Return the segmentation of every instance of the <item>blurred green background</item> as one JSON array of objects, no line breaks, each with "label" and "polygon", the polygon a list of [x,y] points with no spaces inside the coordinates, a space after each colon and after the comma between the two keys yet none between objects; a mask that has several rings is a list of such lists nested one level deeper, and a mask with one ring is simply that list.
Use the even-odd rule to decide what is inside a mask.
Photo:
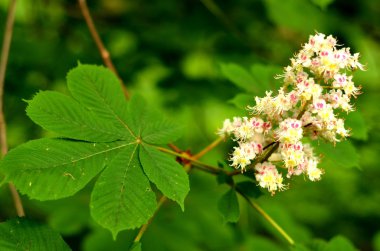
[{"label": "blurred green background", "polygon": [[[151,103],[186,126],[185,136],[175,144],[196,153],[217,137],[215,133],[225,118],[245,114],[244,110],[235,107],[231,100],[242,91],[221,75],[221,66],[230,63],[238,64],[248,70],[254,65],[266,73],[255,84],[273,82],[272,73],[281,74],[281,68],[289,64],[289,59],[315,31],[336,36],[340,44],[351,47],[351,51],[362,53],[361,62],[367,65],[367,71],[357,73],[354,78],[355,83],[362,85],[364,94],[357,98],[357,108],[365,122],[352,140],[360,157],[358,168],[355,162],[345,167],[337,162],[346,156],[336,156],[320,165],[326,171],[321,182],[307,182],[301,177],[293,181],[289,190],[272,196],[267,193],[258,199],[258,203],[298,242],[304,243],[316,238],[328,240],[337,235],[342,235],[351,240],[358,249],[380,251],[380,170],[379,166],[380,136],[380,87],[379,83],[380,65],[380,1],[370,0],[284,0],[231,0],[219,1],[207,0],[161,1],[93,0],[89,5],[100,34],[110,52],[115,65],[131,93],[139,92]],[[19,1],[17,7],[16,19],[5,85],[5,108],[10,149],[29,140],[49,135],[29,120],[24,112],[26,104],[22,99],[29,99],[39,90],[57,90],[66,93],[65,74],[78,63],[103,64],[75,1],[52,0]],[[217,201],[228,187],[217,183],[215,178],[195,170],[190,174],[191,190],[185,202],[186,209],[184,213],[173,203],[165,204],[142,239],[143,250],[287,250],[285,241],[254,211],[241,199],[241,220],[236,224],[224,224],[217,208]],[[129,240],[134,238],[135,231],[124,231],[114,243],[110,234],[91,220],[88,206],[91,185],[75,196],[58,201],[40,202],[23,197],[28,217],[44,222],[61,233],[73,250],[124,250]],[[7,186],[0,187],[0,222],[13,217],[15,213]],[[214,165],[227,159],[232,143],[224,143],[202,159]],[[8,1],[0,0],[0,39],[3,35]]]}]

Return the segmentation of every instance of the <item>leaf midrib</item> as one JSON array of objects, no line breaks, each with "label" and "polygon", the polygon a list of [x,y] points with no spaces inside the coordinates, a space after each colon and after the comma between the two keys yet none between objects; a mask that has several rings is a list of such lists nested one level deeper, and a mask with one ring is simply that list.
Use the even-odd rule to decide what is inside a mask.
[{"label": "leaf midrib", "polygon": [[[114,110],[106,100],[101,94],[101,92],[97,89],[95,84],[92,84],[93,89],[98,96],[109,109],[117,120],[130,132],[132,136],[136,139],[137,137],[125,122],[116,114]],[[95,83],[97,82],[90,77],[92,76],[89,76],[89,78],[90,82]]]},{"label": "leaf midrib", "polygon": [[44,165],[46,167],[44,168],[34,168],[20,169],[16,171],[26,172],[30,170],[39,170],[51,168],[54,168],[71,164],[79,162],[79,161],[87,159],[95,156],[98,155],[112,151],[120,148],[125,147],[129,145],[136,144],[136,142],[129,142],[131,143],[119,145],[115,147],[114,147],[101,151],[88,155],[85,156],[74,160],[70,160],[69,162],[60,163],[55,165],[48,166]]}]

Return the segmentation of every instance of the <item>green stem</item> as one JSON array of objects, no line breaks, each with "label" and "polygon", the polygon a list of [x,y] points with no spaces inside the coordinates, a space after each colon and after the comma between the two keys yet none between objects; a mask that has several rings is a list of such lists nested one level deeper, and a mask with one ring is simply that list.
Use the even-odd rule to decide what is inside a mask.
[{"label": "green stem", "polygon": [[134,240],[134,243],[136,243],[140,241],[143,235],[146,231],[148,227],[153,220],[158,211],[167,200],[167,197],[163,196],[162,196],[159,201],[157,205],[157,206],[156,210],[154,214],[147,223],[142,226],[139,231],[137,235]]},{"label": "green stem", "polygon": [[206,147],[198,153],[193,156],[194,159],[198,159],[200,158],[207,153],[213,149],[221,143],[225,138],[223,137],[219,137]]},{"label": "green stem", "polygon": [[161,147],[157,147],[157,149],[163,152],[191,161],[192,164],[196,167],[204,171],[214,174],[218,174],[222,172],[226,172],[224,170],[207,164],[195,159],[192,157],[184,153],[180,153],[170,150],[166,148]]},{"label": "green stem", "polygon": [[289,244],[293,246],[295,243],[293,239],[288,235],[284,229],[277,224],[277,222],[270,217],[257,203],[252,201],[243,193],[237,189],[235,190],[247,201],[249,205],[253,208],[270,224],[282,235]]}]

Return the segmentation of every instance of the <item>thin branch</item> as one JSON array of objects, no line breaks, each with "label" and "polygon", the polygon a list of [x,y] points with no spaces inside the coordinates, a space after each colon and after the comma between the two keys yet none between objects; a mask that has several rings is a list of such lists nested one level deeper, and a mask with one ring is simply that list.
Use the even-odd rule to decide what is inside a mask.
[{"label": "thin branch", "polygon": [[[140,241],[143,235],[146,231],[153,220],[157,214],[159,210],[162,206],[167,200],[167,197],[163,195],[160,199],[158,203],[157,207],[153,215],[146,224],[143,225],[140,229],[134,240],[134,243],[136,243]],[[190,172],[191,168],[191,164],[187,164],[184,166],[187,173]]]},{"label": "thin branch", "polygon": [[[2,158],[8,151],[6,132],[6,125],[4,113],[4,88],[5,76],[10,48],[13,30],[17,0],[11,0],[8,11],[8,15],[6,20],[5,31],[3,41],[0,63],[0,134],[1,154]],[[16,189],[12,183],[9,183],[9,187],[14,203],[18,216],[21,217],[25,216],[25,214],[22,203],[21,199]]]},{"label": "thin branch", "polygon": [[153,220],[159,210],[162,206],[167,200],[167,197],[163,196],[162,196],[159,201],[157,205],[156,212],[155,210],[154,214],[147,223],[142,226],[139,231],[137,235],[134,240],[134,243],[139,242],[150,224]]},{"label": "thin branch", "polygon": [[225,138],[224,137],[220,137],[218,138],[202,150],[198,153],[194,155],[193,156],[194,159],[198,159],[202,157],[202,156],[210,151],[221,143]]},{"label": "thin branch", "polygon": [[173,151],[166,148],[160,147],[156,147],[157,149],[161,151],[178,157],[183,158],[190,161],[192,164],[200,169],[210,173],[217,174],[223,172],[224,172],[224,170],[207,164],[197,160],[190,156],[189,155],[176,152]]},{"label": "thin branch", "polygon": [[128,91],[126,87],[113,64],[112,60],[108,51],[105,47],[100,37],[92,18],[89,10],[87,4],[86,0],[78,0],[79,6],[83,16],[85,20],[92,37],[98,49],[104,63],[110,70],[114,72],[114,74],[118,77],[125,96],[128,100],[130,96]]},{"label": "thin branch", "polygon": [[251,207],[255,209],[258,213],[264,217],[264,219],[270,223],[286,240],[289,244],[293,246],[295,243],[293,239],[288,235],[284,229],[277,224],[277,222],[270,217],[257,203],[252,201],[243,193],[240,190],[236,189],[236,190],[248,203]]}]

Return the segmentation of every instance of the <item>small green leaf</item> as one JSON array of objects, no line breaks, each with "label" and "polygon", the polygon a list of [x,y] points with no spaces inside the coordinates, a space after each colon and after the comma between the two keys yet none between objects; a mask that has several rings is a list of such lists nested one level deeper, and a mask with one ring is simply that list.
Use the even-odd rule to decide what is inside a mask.
[{"label": "small green leaf", "polygon": [[131,229],[139,227],[147,222],[154,212],[157,206],[156,197],[150,186],[149,180],[144,174],[138,159],[138,144],[135,144],[127,146],[116,156],[102,173],[96,183],[91,195],[91,215],[99,224],[111,231],[115,240],[119,231],[126,229]]},{"label": "small green leaf", "polygon": [[276,79],[275,76],[282,73],[284,71],[280,67],[272,65],[255,64],[250,67],[252,76],[255,81],[255,85],[256,89],[255,94],[260,96],[264,95],[266,91],[271,90],[275,90],[279,88],[282,86],[282,82]]},{"label": "small green leaf", "polygon": [[34,222],[24,218],[16,218],[0,224],[0,250],[5,251],[25,250],[32,251],[51,250],[60,251],[64,251],[71,250],[67,244],[65,243],[60,235],[49,228],[43,225],[38,224]]},{"label": "small green leaf", "polygon": [[355,167],[359,167],[359,156],[355,148],[350,141],[347,140],[342,142],[338,142],[335,147],[332,143],[326,142],[319,142],[317,143],[313,142],[316,151],[324,156],[322,159],[321,167],[328,165],[329,166],[334,167],[338,166],[346,168]]},{"label": "small green leaf", "polygon": [[253,93],[256,91],[255,81],[252,76],[247,70],[236,64],[232,63],[227,63],[229,64],[221,64],[221,71],[222,75],[232,82],[234,84],[244,90],[248,92]]},{"label": "small green leaf", "polygon": [[168,155],[161,152],[153,147],[147,145],[143,145],[140,149],[139,157],[145,173],[148,177],[150,181],[154,183],[161,192],[167,197],[177,202],[181,207],[184,211],[184,200],[190,190],[188,176],[181,165]]},{"label": "small green leaf", "polygon": [[224,184],[229,184],[229,185],[233,184],[233,180],[232,176],[228,175],[224,172],[220,172],[216,177],[217,178],[217,182],[219,185]]},{"label": "small green leaf", "polygon": [[125,122],[128,116],[127,104],[120,85],[120,82],[114,74],[108,69],[101,66],[87,65],[79,65],[79,66],[70,71],[67,76],[67,81],[68,87],[73,97],[85,107],[96,115],[100,119],[108,121],[116,126],[120,129],[124,129],[130,132],[129,126]]},{"label": "small green leaf", "polygon": [[85,109],[77,102],[73,99],[60,93],[51,91],[45,91],[43,92],[39,92],[32,100],[28,102],[28,106],[26,110],[28,116],[37,124],[49,131],[55,132],[61,136],[74,139],[80,140],[100,142],[107,142],[114,141],[118,139],[123,139],[126,132],[123,130],[118,130],[113,124],[95,117],[92,113]]},{"label": "small green leaf", "polygon": [[228,191],[222,196],[218,202],[218,208],[219,210],[222,215],[225,222],[236,222],[239,220],[240,214],[238,201],[236,193],[232,188]]},{"label": "small green leaf", "polygon": [[20,192],[27,195],[31,198],[41,200],[51,200],[71,196],[81,189],[102,170],[107,162],[111,158],[129,143],[124,141],[119,141],[111,143],[91,143],[65,140],[61,139],[40,139],[27,142],[10,151],[4,158],[1,164],[1,168],[6,176],[7,181],[13,182]]},{"label": "small green leaf", "polygon": [[364,119],[362,115],[359,111],[355,111],[357,112],[353,112],[349,113],[346,117],[345,124],[346,127],[351,129],[351,137],[356,139],[363,140],[367,140],[368,138],[368,129],[367,124]]},{"label": "small green leaf", "polygon": [[237,190],[247,196],[253,198],[257,198],[261,196],[263,194],[259,188],[254,182],[248,181],[243,181],[236,184],[236,190]]},{"label": "small green leaf", "polygon": [[230,103],[234,105],[238,108],[245,109],[248,107],[246,106],[253,106],[254,104],[254,97],[255,96],[241,93],[239,94],[238,94],[232,99],[228,101]]},{"label": "small green leaf", "polygon": [[328,242],[328,243],[323,250],[324,251],[357,251],[357,250],[351,243],[348,239],[342,236],[336,236]]}]

